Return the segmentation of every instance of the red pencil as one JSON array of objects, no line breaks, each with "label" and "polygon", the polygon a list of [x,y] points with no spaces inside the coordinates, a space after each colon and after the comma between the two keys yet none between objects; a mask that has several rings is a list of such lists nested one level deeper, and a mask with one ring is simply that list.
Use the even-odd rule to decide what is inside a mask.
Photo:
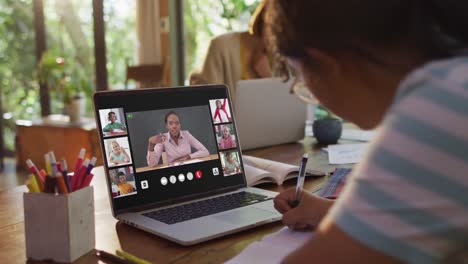
[{"label": "red pencil", "polygon": [[81,187],[81,188],[85,188],[85,187],[89,186],[93,178],[94,174],[91,173],[87,175],[84,181],[82,186]]},{"label": "red pencil", "polygon": [[73,191],[77,183],[78,177],[76,177],[79,173],[79,171],[81,168],[86,151],[83,147],[80,151],[78,158],[75,164],[74,172],[73,176],[71,180],[71,184],[72,190]]},{"label": "red pencil", "polygon": [[79,173],[74,174],[74,175],[72,178],[72,190],[74,191],[79,189],[84,177],[85,177],[86,171],[90,161],[89,159],[86,159],[83,163],[81,167],[78,172]]},{"label": "red pencil", "polygon": [[38,184],[39,190],[42,191],[44,190],[44,183],[45,179],[41,177],[41,176],[38,169],[37,168],[34,164],[31,159],[26,160],[26,162],[27,165],[30,170],[34,175]]}]

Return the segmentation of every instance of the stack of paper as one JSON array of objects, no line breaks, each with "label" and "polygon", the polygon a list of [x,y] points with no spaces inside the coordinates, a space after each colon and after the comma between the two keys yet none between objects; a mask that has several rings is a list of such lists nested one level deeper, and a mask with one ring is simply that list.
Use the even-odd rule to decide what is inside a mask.
[{"label": "stack of paper", "polygon": [[279,263],[290,253],[302,245],[313,236],[313,232],[292,231],[286,227],[271,235],[265,236],[260,242],[255,242],[250,245],[237,256],[227,262],[228,264],[247,263],[266,264]]},{"label": "stack of paper", "polygon": [[363,143],[359,144],[345,144],[331,145],[325,150],[328,152],[329,164],[351,164],[358,163],[362,158],[367,149],[368,145],[367,143]]},{"label": "stack of paper", "polygon": [[375,133],[375,131],[374,130],[370,130],[350,129],[346,129],[346,128],[342,130],[342,132],[341,139],[348,140],[362,141],[365,142],[369,141],[374,137]]}]

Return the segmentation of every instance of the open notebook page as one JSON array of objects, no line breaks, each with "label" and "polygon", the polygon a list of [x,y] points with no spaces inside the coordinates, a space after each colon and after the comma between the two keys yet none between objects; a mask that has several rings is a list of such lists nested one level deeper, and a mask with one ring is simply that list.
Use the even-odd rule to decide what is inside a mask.
[{"label": "open notebook page", "polygon": [[292,231],[286,227],[275,233],[267,236],[266,236],[260,241],[252,243],[238,255],[225,263],[232,264],[250,263],[263,264],[267,264],[280,263],[283,258],[303,244],[314,235],[310,232]]}]

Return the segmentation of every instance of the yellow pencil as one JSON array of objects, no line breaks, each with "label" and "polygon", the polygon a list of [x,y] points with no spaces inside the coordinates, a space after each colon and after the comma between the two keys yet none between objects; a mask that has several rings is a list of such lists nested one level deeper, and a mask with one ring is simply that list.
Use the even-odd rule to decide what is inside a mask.
[{"label": "yellow pencil", "polygon": [[52,175],[52,167],[50,158],[49,153],[48,153],[44,155],[45,161],[45,163],[46,171],[48,175]]},{"label": "yellow pencil", "polygon": [[131,254],[121,250],[116,250],[116,254],[121,257],[127,260],[136,264],[150,264],[152,263],[148,261],[135,256]]},{"label": "yellow pencil", "polygon": [[26,181],[26,185],[29,190],[29,192],[33,193],[36,192],[40,192],[40,190],[38,184],[34,175],[32,174],[28,176],[28,180]]}]

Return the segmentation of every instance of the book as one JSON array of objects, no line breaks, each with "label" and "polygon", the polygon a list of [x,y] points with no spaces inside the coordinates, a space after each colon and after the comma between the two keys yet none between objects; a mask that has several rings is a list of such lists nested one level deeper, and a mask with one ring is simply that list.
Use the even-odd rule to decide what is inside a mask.
[{"label": "book", "polygon": [[[245,155],[243,155],[243,161],[245,173],[246,178],[248,186],[254,186],[263,183],[275,183],[278,185],[282,185],[284,181],[298,176],[299,166],[256,157]],[[315,170],[311,167],[307,165],[306,172],[306,176],[310,176],[317,177],[324,176],[334,171],[327,171]]]}]

